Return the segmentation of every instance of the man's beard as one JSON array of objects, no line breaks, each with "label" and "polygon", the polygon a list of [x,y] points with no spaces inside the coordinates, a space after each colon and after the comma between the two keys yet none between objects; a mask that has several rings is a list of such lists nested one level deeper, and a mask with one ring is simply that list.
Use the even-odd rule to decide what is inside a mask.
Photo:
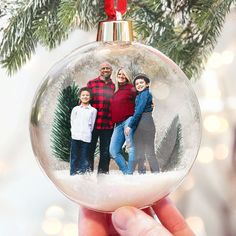
[{"label": "man's beard", "polygon": [[111,75],[109,74],[110,75],[105,75],[103,76],[105,80],[106,80],[110,79]]}]

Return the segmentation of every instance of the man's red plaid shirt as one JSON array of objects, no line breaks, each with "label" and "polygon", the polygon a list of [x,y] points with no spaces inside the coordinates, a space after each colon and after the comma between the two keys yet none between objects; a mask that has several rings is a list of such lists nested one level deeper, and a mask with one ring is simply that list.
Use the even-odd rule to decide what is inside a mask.
[{"label": "man's red plaid shirt", "polygon": [[95,124],[95,129],[111,129],[113,128],[113,124],[111,120],[110,104],[112,95],[114,94],[115,86],[111,79],[108,79],[106,82],[99,77],[96,78],[88,82],[87,87],[91,89],[92,91],[92,95],[93,97],[91,103],[92,106],[97,109],[97,116]]}]

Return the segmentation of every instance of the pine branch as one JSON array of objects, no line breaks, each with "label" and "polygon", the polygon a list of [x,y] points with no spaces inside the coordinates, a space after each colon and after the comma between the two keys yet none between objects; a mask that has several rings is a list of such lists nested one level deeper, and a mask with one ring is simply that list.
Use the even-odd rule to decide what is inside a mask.
[{"label": "pine branch", "polygon": [[85,30],[90,30],[97,26],[98,22],[102,20],[106,19],[106,16],[103,9],[104,9],[103,4],[101,1],[97,0],[81,0],[76,2],[78,2],[77,10],[78,12],[78,27]]},{"label": "pine branch", "polygon": [[14,0],[1,0],[0,11],[0,18],[4,17],[8,15],[13,15],[15,11],[16,5],[20,5],[21,3],[20,1]]},{"label": "pine branch", "polygon": [[76,10],[77,6],[77,2],[75,1],[62,0],[59,6],[58,11],[58,17],[59,23],[63,29],[64,27],[65,31],[67,29],[74,29],[76,24],[77,16],[77,12]]},{"label": "pine branch", "polygon": [[[12,17],[8,26],[4,32],[3,39],[0,45],[1,51],[1,61],[4,67],[8,69],[9,74],[11,74],[19,69],[31,56],[35,51],[37,43],[37,37],[35,37],[35,29],[38,27],[35,27],[35,18],[39,20],[39,18],[43,20],[47,13],[42,11],[41,12],[42,7],[46,5],[50,1],[42,0],[34,0],[36,1],[31,1],[26,5],[22,6],[21,4],[17,12],[17,14]],[[39,11],[41,13],[40,17],[36,16]]]},{"label": "pine branch", "polygon": [[20,68],[20,66],[26,62],[30,57],[31,53],[35,51],[35,41],[32,36],[32,35],[28,29],[30,28],[32,22],[30,20],[32,17],[32,13],[29,11],[24,12],[22,11],[16,16],[12,18],[10,23],[4,34],[3,39],[0,46],[1,48],[1,57],[3,57],[2,63],[4,67],[7,67],[10,74]]},{"label": "pine branch", "polygon": [[179,65],[187,75],[189,78],[193,77],[197,78],[202,70],[207,58],[213,49],[221,31],[226,14],[229,12],[230,8],[236,1],[216,1],[212,0],[210,1],[202,0],[200,1],[191,1],[188,5],[175,5],[183,2],[178,3],[174,1],[168,1],[173,4],[166,5],[164,17],[158,26],[159,30],[158,32],[152,31],[149,40],[148,38],[148,43],[162,51]]},{"label": "pine branch", "polygon": [[[64,40],[68,37],[69,29],[75,29],[71,26],[73,25],[68,25],[67,27],[61,23],[59,14],[60,4],[58,5],[59,2],[55,3],[53,0],[49,6],[45,6],[40,9],[40,14],[35,17],[34,27],[33,29],[34,33],[34,37],[38,40],[37,41],[50,49],[54,48],[57,46]],[[41,17],[42,14],[44,14],[44,18]]]}]

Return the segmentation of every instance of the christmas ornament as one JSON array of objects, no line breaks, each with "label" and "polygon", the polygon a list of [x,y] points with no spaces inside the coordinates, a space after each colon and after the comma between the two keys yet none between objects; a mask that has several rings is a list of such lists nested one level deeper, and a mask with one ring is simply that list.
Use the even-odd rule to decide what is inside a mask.
[{"label": "christmas ornament", "polygon": [[[198,102],[190,83],[186,76],[176,64],[156,49],[146,45],[133,41],[132,22],[120,20],[120,13],[124,14],[126,9],[126,1],[117,1],[117,15],[111,1],[105,1],[105,8],[109,21],[99,22],[97,41],[80,47],[58,63],[49,71],[38,90],[33,101],[31,116],[30,130],[33,149],[39,163],[47,175],[58,188],[67,196],[74,201],[93,210],[109,212],[114,210],[121,206],[129,205],[141,208],[148,206],[171,192],[178,186],[189,171],[196,157],[200,145],[201,129],[201,118]],[[105,146],[104,142],[109,144],[110,138],[98,141],[96,150],[91,161],[91,137],[93,137],[92,128],[103,133],[105,128],[111,131],[111,114],[115,109],[120,114],[124,114],[127,108],[125,103],[112,103],[115,95],[106,92],[114,89],[112,82],[105,78],[109,72],[114,83],[118,81],[121,85],[122,75],[128,82],[129,77],[137,90],[136,101],[132,100],[135,113],[131,114],[120,134],[115,138],[114,134],[124,122],[116,122],[110,146],[111,159],[108,163],[109,172],[102,167],[101,160],[105,154],[99,148],[99,144]],[[99,127],[100,118],[106,120],[106,127]],[[134,118],[140,108],[142,111],[136,122]],[[90,90],[80,89],[88,85],[92,90],[92,95]],[[113,150],[118,147],[116,142],[122,145],[121,150]],[[101,113],[106,109],[106,117],[101,118]],[[95,109],[90,108],[89,103],[96,108],[97,112],[93,113]],[[85,99],[91,95],[93,96],[93,100]],[[83,101],[82,106],[78,105],[79,100]],[[93,78],[97,78],[96,82],[90,82]],[[102,82],[102,93],[99,87]],[[95,105],[98,100],[100,105]],[[124,135],[123,131],[129,133]],[[79,132],[83,130],[83,135]]]}]

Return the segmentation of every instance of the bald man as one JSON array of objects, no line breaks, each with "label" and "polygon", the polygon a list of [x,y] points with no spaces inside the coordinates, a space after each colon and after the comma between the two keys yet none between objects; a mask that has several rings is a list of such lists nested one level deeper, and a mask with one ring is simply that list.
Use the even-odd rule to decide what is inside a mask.
[{"label": "bald man", "polygon": [[114,93],[115,89],[115,85],[112,81],[111,77],[112,71],[112,66],[107,62],[105,62],[100,65],[99,70],[99,76],[96,78],[88,82],[87,87],[91,89],[92,93],[92,98],[91,105],[97,109],[97,116],[93,132],[92,133],[92,138],[90,150],[90,155],[89,157],[91,165],[91,172],[94,168],[94,155],[96,148],[98,140],[99,139],[100,144],[99,148],[100,156],[98,167],[98,173],[102,173],[105,174],[109,173],[110,156],[109,151],[110,142],[113,130],[113,125],[111,120],[110,105],[111,98]]}]

